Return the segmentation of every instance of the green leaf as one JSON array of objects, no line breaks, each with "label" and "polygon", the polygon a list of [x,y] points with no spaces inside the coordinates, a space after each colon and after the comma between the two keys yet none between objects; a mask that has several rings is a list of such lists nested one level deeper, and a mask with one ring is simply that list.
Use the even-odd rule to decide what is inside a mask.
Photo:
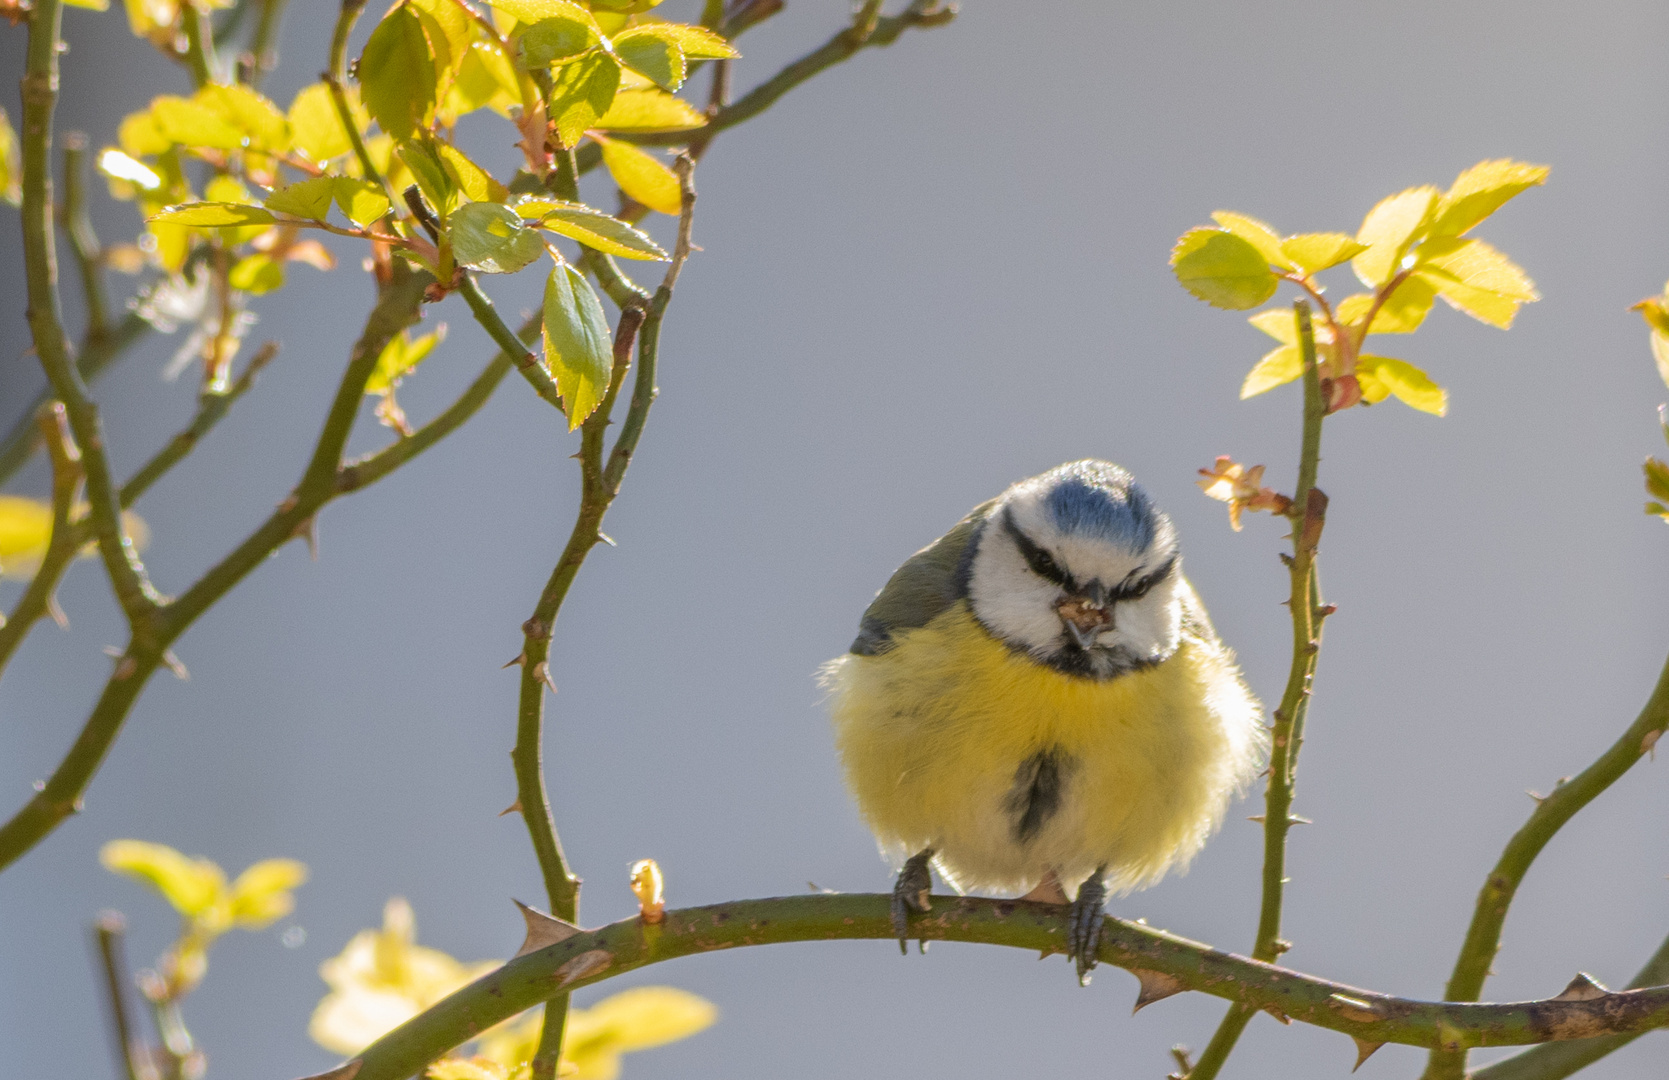
[{"label": "green leaf", "polygon": [[447,83],[455,75],[477,32],[474,21],[456,0],[412,0],[412,5],[418,12],[426,34],[434,48],[437,71],[445,74]]},{"label": "green leaf", "polygon": [[1669,502],[1669,465],[1659,459],[1649,457],[1643,464],[1647,493],[1656,499]]},{"label": "green leaf", "polygon": [[1650,335],[1650,344],[1656,366],[1661,379],[1669,385],[1669,334],[1653,330]]},{"label": "green leaf", "polygon": [[608,111],[619,85],[620,69],[614,57],[601,53],[593,53],[562,65],[556,69],[550,105],[551,116],[564,146],[574,147],[588,128],[596,126],[598,119]]},{"label": "green leaf", "polygon": [[365,106],[384,131],[400,140],[411,139],[426,122],[436,100],[436,72],[428,41],[417,13],[403,3],[391,11],[375,28],[367,42],[358,66],[360,87]]},{"label": "green leaf", "polygon": [[62,0],[66,5],[101,12],[109,9],[109,0]]},{"label": "green leaf", "polygon": [[[1436,289],[1418,275],[1406,278],[1391,293],[1374,317],[1368,333],[1411,333],[1421,325],[1432,307],[1436,297]],[[1336,316],[1342,325],[1352,325],[1360,323],[1372,306],[1374,298],[1371,294],[1355,294],[1340,301],[1336,308]]]},{"label": "green leaf", "polygon": [[284,283],[284,270],[282,264],[265,253],[257,252],[243,258],[233,266],[228,276],[228,281],[232,288],[259,295],[281,288]]},{"label": "green leaf", "polygon": [[553,18],[566,18],[589,23],[594,31],[601,34],[592,14],[580,5],[562,0],[493,0],[493,6],[499,13],[510,16],[524,26],[531,26],[543,20]]},{"label": "green leaf", "polygon": [[504,202],[509,196],[508,189],[455,147],[447,143],[437,142],[434,148],[450,177],[467,198],[473,201]]},{"label": "green leaf", "polygon": [[273,211],[316,220],[323,220],[327,217],[334,194],[337,177],[321,176],[297,182],[276,190],[264,200],[266,207]]},{"label": "green leaf", "polygon": [[741,55],[724,37],[707,28],[695,25],[678,23],[648,23],[633,31],[654,35],[677,45],[688,59],[712,59],[735,58]]},{"label": "green leaf", "polygon": [[108,841],[100,850],[100,861],[109,870],[150,884],[181,914],[189,918],[207,913],[223,898],[227,891],[224,873],[216,863],[202,858],[192,859],[165,845],[129,839]]},{"label": "green leaf", "polygon": [[383,189],[378,185],[366,180],[348,177],[334,178],[333,191],[334,200],[345,216],[359,226],[366,227],[383,217],[390,210],[390,203]]},{"label": "green leaf", "polygon": [[602,40],[595,23],[588,14],[581,12],[584,17],[561,15],[542,19],[523,29],[520,34],[520,61],[523,67],[531,69],[548,67],[555,62],[571,58],[597,46]]},{"label": "green leaf", "polygon": [[[330,90],[324,83],[315,83],[302,89],[293,100],[287,115],[293,146],[315,162],[323,162],[349,153],[352,148],[350,139],[338,116]],[[354,88],[346,88],[350,114],[363,132],[371,120]]]},{"label": "green leaf", "polygon": [[458,206],[458,189],[441,159],[433,141],[426,138],[422,140],[402,143],[397,149],[398,156],[406,165],[427,201],[444,220]]},{"label": "green leaf", "polygon": [[1423,235],[1437,202],[1439,193],[1434,187],[1424,186],[1407,190],[1381,200],[1365,217],[1356,239],[1368,248],[1352,260],[1353,269],[1363,283],[1375,289],[1385,285],[1401,268],[1402,259],[1414,241]]},{"label": "green leaf", "polygon": [[199,228],[218,228],[273,224],[276,220],[271,211],[259,206],[228,202],[202,201],[166,207],[147,220],[153,223],[162,223]]},{"label": "green leaf", "polygon": [[483,107],[491,107],[508,115],[508,109],[520,103],[519,90],[514,67],[496,44],[476,39],[466,52],[455,76],[448,108],[461,115]]},{"label": "green leaf", "polygon": [[230,916],[235,925],[248,930],[259,930],[293,911],[294,903],[291,891],[307,881],[308,869],[304,864],[292,859],[267,859],[253,864],[240,874],[231,886]]},{"label": "green leaf", "polygon": [[1286,270],[1295,269],[1283,249],[1283,242],[1280,237],[1270,226],[1259,220],[1233,212],[1218,211],[1213,213],[1212,217],[1222,229],[1252,244],[1262,255],[1266,262]]},{"label": "green leaf", "polygon": [[1298,338],[1295,315],[1291,308],[1279,307],[1264,310],[1248,317],[1248,322],[1269,336],[1284,344],[1294,346],[1298,345]]},{"label": "green leaf", "polygon": [[365,388],[367,394],[380,394],[389,392],[446,338],[446,327],[443,322],[431,333],[412,341],[406,331],[390,339],[380,355],[375,369]]},{"label": "green leaf", "polygon": [[164,153],[172,148],[173,143],[160,129],[151,111],[134,112],[123,119],[118,128],[118,143],[125,153],[135,159]]},{"label": "green leaf", "polygon": [[[1245,378],[1240,394],[1242,400],[1249,398],[1298,379],[1303,373],[1302,354],[1297,345],[1283,345],[1264,355]],[[1293,320],[1289,317],[1287,321],[1290,327]]]},{"label": "green leaf", "polygon": [[173,96],[164,95],[153,99],[150,110],[154,122],[161,135],[173,144],[213,149],[234,150],[243,146],[245,136],[215,112],[196,102]]},{"label": "green leaf", "polygon": [[1648,298],[1632,306],[1631,310],[1639,311],[1650,329],[1657,333],[1669,335],[1669,287],[1666,287],[1665,296]]},{"label": "green leaf", "polygon": [[1441,417],[1447,413],[1447,392],[1431,380],[1424,371],[1404,361],[1386,357],[1363,355],[1358,358],[1358,379],[1363,383],[1364,397],[1368,396],[1364,373],[1379,381],[1393,395],[1414,409]]},{"label": "green leaf", "polygon": [[16,207],[21,204],[21,170],[19,146],[16,134],[4,109],[0,107],[0,201]]},{"label": "green leaf", "polygon": [[292,141],[289,121],[273,102],[245,86],[210,84],[194,95],[193,101],[215,113],[244,136],[250,149],[271,154],[281,154],[289,149]]},{"label": "green leaf", "polygon": [[1504,329],[1510,327],[1520,304],[1540,299],[1533,283],[1523,271],[1497,250],[1479,239],[1434,238],[1419,247],[1416,273],[1434,288],[1452,306],[1484,322]]},{"label": "green leaf", "polygon": [[539,227],[567,236],[604,253],[637,260],[667,260],[667,253],[645,234],[624,222],[583,204],[554,202],[539,220]]},{"label": "green leaf", "polygon": [[615,54],[628,66],[668,91],[677,91],[682,85],[687,74],[687,61],[681,48],[675,43],[643,27],[627,31],[615,38],[613,43]]},{"label": "green leaf", "polygon": [[1430,231],[1432,236],[1459,236],[1484,220],[1508,200],[1530,187],[1543,184],[1549,172],[1549,167],[1530,165],[1506,159],[1483,161],[1461,173],[1447,193],[1442,196],[1436,208]]},{"label": "green leaf", "polygon": [[642,14],[658,6],[663,0],[589,0],[591,7],[595,10],[620,15]]},{"label": "green leaf", "polygon": [[518,215],[501,204],[486,202],[471,202],[458,207],[449,218],[447,229],[455,258],[459,264],[486,273],[513,273],[538,259],[545,249],[543,242],[535,231],[525,226]]},{"label": "green leaf", "polygon": [[626,142],[594,136],[601,148],[604,164],[619,187],[627,196],[660,213],[676,216],[682,213],[682,192],[678,176],[654,156]]},{"label": "green leaf", "polygon": [[658,89],[620,89],[605,113],[591,126],[610,131],[658,132],[688,130],[705,126],[708,117],[683,100]]},{"label": "green leaf", "polygon": [[1306,273],[1315,273],[1346,261],[1366,250],[1366,246],[1342,233],[1311,233],[1292,236],[1281,242],[1281,250],[1290,261]]},{"label": "green leaf", "polygon": [[543,310],[543,335],[545,359],[563,399],[571,431],[577,428],[599,406],[608,386],[612,364],[612,345],[608,327],[600,302],[583,275],[565,263],[554,268],[547,281]]},{"label": "green leaf", "polygon": [[1255,245],[1241,237],[1218,229],[1196,227],[1181,237],[1171,253],[1171,265],[1180,283],[1197,297],[1216,307],[1241,311],[1262,303],[1276,292],[1278,280],[1265,257]]}]

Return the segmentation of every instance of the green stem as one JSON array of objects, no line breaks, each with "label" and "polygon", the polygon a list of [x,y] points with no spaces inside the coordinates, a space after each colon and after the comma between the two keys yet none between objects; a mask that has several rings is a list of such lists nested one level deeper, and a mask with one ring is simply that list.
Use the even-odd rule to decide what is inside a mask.
[{"label": "green stem", "polygon": [[395,196],[371,158],[368,149],[350,108],[345,89],[347,77],[347,49],[352,28],[368,0],[343,0],[333,30],[329,56],[329,66],[325,81],[329,89],[337,116],[350,141],[365,178],[383,189],[391,204],[395,204]]},{"label": "green stem", "polygon": [[4,671],[16,650],[36,622],[53,610],[53,593],[65,569],[75,558],[84,540],[84,532],[74,521],[76,495],[82,479],[79,453],[69,432],[65,410],[60,403],[53,402],[39,414],[39,424],[48,447],[52,465],[52,532],[40,564],[10,616],[0,627],[0,674]]},{"label": "green stem", "polygon": [[[1561,1080],[1635,1040],[1644,1032],[1602,1036],[1588,1039],[1544,1044],[1466,1074],[1469,1080]],[[1669,983],[1669,939],[1666,939],[1626,988],[1641,989]]]},{"label": "green stem", "polygon": [[[1654,690],[1637,718],[1614,744],[1576,777],[1558,784],[1536,807],[1526,822],[1509,841],[1479,892],[1471,922],[1444,995],[1450,1001],[1477,1001],[1500,946],[1501,932],[1517,889],[1537,856],[1560,828],[1652,750],[1669,723],[1669,661],[1665,662]],[[1433,1052],[1424,1075],[1427,1080],[1461,1077],[1465,1071],[1465,1053]]]},{"label": "green stem", "polygon": [[[890,917],[890,897],[883,894],[817,894],[733,902],[667,912],[652,934],[636,916],[524,955],[460,990],[364,1049],[354,1080],[400,1080],[417,1074],[431,1061],[497,1023],[550,998],[660,962],[738,947],[830,940],[896,940]],[[1554,1000],[1489,1005],[1421,1002],[1378,994],[1235,955],[1140,924],[1107,917],[1100,937],[1098,960],[1136,973],[1161,993],[1194,990],[1346,1034],[1368,1045],[1387,1042],[1430,1047],[1444,1041],[1473,1046],[1517,1045],[1639,1032],[1669,1024],[1669,986],[1613,993],[1591,1000]],[[1066,915],[1058,905],[973,897],[933,896],[931,912],[912,921],[912,931],[931,941],[959,941],[1058,953],[1065,951]]]},{"label": "green stem", "polygon": [[250,51],[251,61],[248,72],[248,82],[252,88],[257,88],[264,77],[275,69],[278,63],[277,40],[286,0],[260,0],[260,16],[252,39]]},{"label": "green stem", "polygon": [[278,347],[275,342],[268,342],[252,357],[242,373],[225,392],[200,394],[197,410],[191,421],[133,475],[120,489],[119,502],[124,509],[130,507],[157,481],[188,455],[225,415],[233,404],[251,388],[257,375],[276,355]]},{"label": "green stem", "polygon": [[[1271,755],[1264,810],[1264,851],[1259,922],[1252,957],[1270,963],[1290,947],[1280,936],[1284,895],[1286,842],[1293,820],[1291,814],[1298,756],[1319,651],[1321,622],[1325,615],[1319,596],[1316,553],[1325,514],[1326,498],[1316,487],[1325,404],[1320,391],[1314,335],[1308,302],[1300,300],[1293,304],[1303,365],[1303,429],[1296,491],[1291,511],[1293,552],[1285,558],[1290,574],[1289,606],[1293,633],[1293,646],[1288,678],[1271,730]],[[1189,1076],[1189,1080],[1209,1080],[1217,1075],[1255,1011],[1241,1003],[1229,1009]]]},{"label": "green stem", "polygon": [[463,296],[477,322],[483,327],[505,355],[512,357],[516,368],[540,397],[565,414],[566,410],[556,384],[543,364],[502,320],[491,301],[480,288],[474,277],[466,271],[460,274],[457,289]]},{"label": "green stem", "polygon": [[76,261],[87,309],[83,346],[109,334],[102,262],[102,249],[87,212],[84,177],[86,137],[78,132],[69,132],[62,141],[63,161],[64,201],[60,213],[60,221]]},{"label": "green stem", "polygon": [[22,81],[23,111],[22,151],[23,179],[22,217],[27,278],[28,318],[36,353],[55,396],[63,403],[82,461],[92,522],[112,588],[136,638],[148,637],[158,601],[132,543],[123,533],[97,406],[91,400],[70,354],[59,314],[49,154],[59,79],[61,0],[43,0],[30,14],[26,75]]},{"label": "green stem", "polygon": [[125,921],[119,912],[105,911],[100,913],[95,923],[95,935],[105,982],[104,988],[110,1008],[112,1031],[119,1065],[126,1080],[141,1080],[141,1075],[150,1076],[152,1071],[140,1067],[139,1059],[147,1050],[134,1034],[129,1008],[129,979],[124,949]]},{"label": "green stem", "polygon": [[187,0],[181,6],[182,23],[187,41],[186,59],[196,87],[200,89],[214,82],[213,71],[215,66],[211,24],[192,0]]}]

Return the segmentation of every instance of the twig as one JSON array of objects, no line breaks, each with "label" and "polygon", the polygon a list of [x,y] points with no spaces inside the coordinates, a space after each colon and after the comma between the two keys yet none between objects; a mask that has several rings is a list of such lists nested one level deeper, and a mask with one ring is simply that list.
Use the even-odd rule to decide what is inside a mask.
[{"label": "twig", "polygon": [[[1502,928],[1518,886],[1547,842],[1576,814],[1650,752],[1669,724],[1669,661],[1666,661],[1652,694],[1634,722],[1611,747],[1573,779],[1559,785],[1536,805],[1528,820],[1509,841],[1479,893],[1471,923],[1444,993],[1452,1001],[1477,1001],[1499,948]],[[1434,1080],[1465,1075],[1465,1054],[1437,1050],[1431,1056],[1423,1077]]]},{"label": "twig", "polygon": [[155,1071],[152,1067],[146,1047],[134,1035],[128,1005],[129,978],[124,950],[125,920],[119,912],[107,910],[99,914],[94,924],[95,938],[105,979],[105,987],[118,1063],[127,1080],[155,1080]]},{"label": "twig", "polygon": [[[1298,757],[1319,649],[1322,612],[1316,567],[1316,552],[1325,516],[1326,498],[1315,486],[1326,403],[1320,392],[1314,335],[1308,302],[1299,300],[1294,307],[1303,365],[1303,430],[1297,484],[1291,514],[1293,552],[1285,558],[1290,574],[1289,608],[1294,635],[1289,675],[1280,705],[1273,715],[1271,758],[1266,793],[1261,907],[1253,958],[1270,963],[1289,947],[1280,937],[1285,877],[1285,855]],[[1217,1075],[1255,1010],[1238,1003],[1229,1010],[1189,1075],[1189,1080],[1207,1080]]]},{"label": "twig", "polygon": [[278,61],[277,40],[286,0],[260,0],[260,15],[251,43],[247,81],[252,88],[258,88],[264,76],[275,69]]},{"label": "twig", "polygon": [[49,155],[58,84],[61,0],[44,0],[31,11],[26,72],[23,81],[23,189],[22,212],[28,300],[28,317],[35,349],[55,396],[64,404],[72,432],[81,452],[93,527],[113,590],[136,639],[149,637],[158,601],[132,543],[123,532],[98,413],[71,358],[60,318],[57,294]]},{"label": "twig", "polygon": [[79,132],[68,132],[62,140],[64,200],[60,213],[60,222],[76,261],[87,310],[83,346],[108,335],[107,304],[103,279],[102,250],[87,211],[85,195],[84,158],[87,145],[86,136]]},{"label": "twig", "polygon": [[11,658],[34,624],[54,609],[53,594],[63,571],[75,558],[84,538],[84,532],[74,524],[75,501],[82,477],[79,452],[69,431],[65,411],[60,403],[52,402],[39,413],[38,421],[52,462],[52,533],[40,564],[10,616],[0,628],[0,672],[4,671]]},{"label": "twig", "polygon": [[181,5],[182,22],[187,42],[185,58],[197,89],[201,88],[214,82],[214,46],[212,36],[212,25],[196,4],[188,2]]},{"label": "twig", "polygon": [[504,354],[511,357],[517,369],[540,397],[565,414],[566,409],[557,386],[543,364],[502,320],[492,303],[469,272],[464,271],[459,274],[457,291],[462,294],[476,320],[488,333]]},{"label": "twig", "polygon": [[[653,935],[636,916],[600,929],[581,932],[509,962],[387,1034],[361,1053],[355,1080],[399,1080],[419,1073],[429,1061],[556,993],[567,993],[662,961],[737,947],[830,940],[894,940],[889,896],[880,894],[814,894],[734,902],[667,912]],[[1669,986],[1606,994],[1586,1000],[1558,999],[1491,1005],[1424,1002],[1378,994],[1228,953],[1136,923],[1107,918],[1100,937],[1098,960],[1131,971],[1161,995],[1192,990],[1278,1012],[1291,1019],[1346,1034],[1368,1046],[1388,1042],[1430,1047],[1444,1041],[1473,1046],[1516,1045],[1646,1031],[1669,1023]],[[911,924],[925,939],[979,943],[1039,951],[1064,952],[1067,920],[1060,906],[989,898],[933,896],[932,911]]]},{"label": "twig", "polygon": [[350,33],[367,0],[343,0],[334,26],[329,55],[329,66],[324,79],[328,87],[339,120],[348,136],[356,158],[359,162],[365,178],[381,188],[393,206],[395,195],[374,163],[353,116],[346,94],[347,65],[346,56]]}]

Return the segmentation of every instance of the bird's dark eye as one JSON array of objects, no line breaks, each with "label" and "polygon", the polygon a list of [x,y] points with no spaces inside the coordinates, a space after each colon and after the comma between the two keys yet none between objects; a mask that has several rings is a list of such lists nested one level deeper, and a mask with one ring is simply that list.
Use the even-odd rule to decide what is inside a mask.
[{"label": "bird's dark eye", "polygon": [[1051,555],[1018,528],[1009,512],[1004,514],[1002,521],[1006,530],[1011,536],[1030,569],[1041,578],[1064,588],[1071,588],[1071,578]]},{"label": "bird's dark eye", "polygon": [[1113,592],[1112,598],[1116,600],[1130,600],[1142,598],[1158,583],[1167,577],[1175,564],[1174,556],[1146,576],[1137,578],[1135,572]]}]

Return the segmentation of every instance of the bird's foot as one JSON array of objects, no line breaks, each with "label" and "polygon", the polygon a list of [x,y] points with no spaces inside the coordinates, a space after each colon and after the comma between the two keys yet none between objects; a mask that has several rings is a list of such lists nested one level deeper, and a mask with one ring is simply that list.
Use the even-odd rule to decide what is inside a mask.
[{"label": "bird's foot", "polygon": [[1096,955],[1104,919],[1103,908],[1108,891],[1102,879],[1106,868],[1101,867],[1079,887],[1076,899],[1071,904],[1068,913],[1068,956],[1075,965],[1080,985],[1088,985],[1090,978],[1089,974],[1097,962]]},{"label": "bird's foot", "polygon": [[[934,854],[933,849],[928,848],[908,859],[896,879],[891,898],[891,915],[902,953],[907,954],[908,918],[910,910],[925,912],[931,910],[930,895],[932,882],[929,864]],[[925,952],[925,940],[921,945]]]}]

